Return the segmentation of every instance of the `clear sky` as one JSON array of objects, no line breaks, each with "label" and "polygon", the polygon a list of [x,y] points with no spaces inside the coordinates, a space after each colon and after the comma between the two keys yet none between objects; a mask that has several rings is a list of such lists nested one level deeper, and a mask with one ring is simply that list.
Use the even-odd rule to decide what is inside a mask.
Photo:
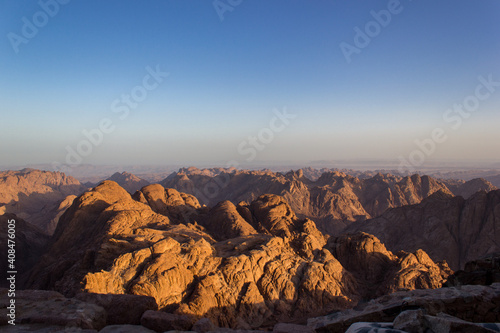
[{"label": "clear sky", "polygon": [[[310,161],[350,159],[411,159],[417,164],[436,159],[499,160],[500,135],[500,2],[496,0],[472,1],[393,0],[389,1],[205,0],[138,1],[56,0],[26,1],[0,0],[0,165],[42,163],[145,164],[185,164],[224,163],[231,160],[243,163],[292,162],[307,165]],[[460,114],[454,104],[467,106]],[[94,143],[82,132],[87,130]],[[414,141],[425,142],[419,147]]]}]

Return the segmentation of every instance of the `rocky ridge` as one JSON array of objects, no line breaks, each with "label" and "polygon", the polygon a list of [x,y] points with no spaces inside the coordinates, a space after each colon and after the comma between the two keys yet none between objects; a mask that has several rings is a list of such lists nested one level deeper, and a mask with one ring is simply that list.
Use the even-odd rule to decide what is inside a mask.
[{"label": "rocky ridge", "polygon": [[321,231],[333,235],[340,234],[347,225],[355,221],[365,220],[380,215],[390,208],[419,203],[423,199],[436,192],[441,191],[452,194],[444,184],[430,177],[416,175],[404,177],[378,174],[372,177],[360,179],[341,172],[325,172],[316,181],[312,181],[305,177],[302,170],[294,171],[284,174],[268,171],[252,171],[231,169],[225,170],[199,170],[195,168],[188,168],[173,174],[162,182],[163,186],[194,195],[204,204],[212,206],[221,201],[228,200],[234,202],[251,201],[263,194],[276,194],[284,197],[299,216],[313,219]]},{"label": "rocky ridge", "polygon": [[318,230],[313,220],[299,218],[284,198],[276,195],[263,195],[248,203],[244,202],[235,205],[227,201],[210,208],[202,206],[194,196],[156,185],[146,186],[132,196],[115,182],[106,181],[75,199],[72,205],[62,216],[46,253],[32,271],[27,287],[34,289],[52,289],[72,298],[82,292],[102,294],[129,294],[153,297],[162,312],[186,317],[192,322],[205,317],[217,326],[247,329],[270,327],[279,322],[304,323],[308,317],[354,307],[360,301],[399,290],[440,287],[451,272],[445,263],[435,263],[422,251],[392,253],[374,236],[362,232],[338,237],[329,237]]}]

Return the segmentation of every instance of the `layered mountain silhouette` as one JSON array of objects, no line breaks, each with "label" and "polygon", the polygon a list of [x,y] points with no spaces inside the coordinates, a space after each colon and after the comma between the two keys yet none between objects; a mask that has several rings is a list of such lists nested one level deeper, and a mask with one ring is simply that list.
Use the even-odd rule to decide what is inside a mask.
[{"label": "layered mountain silhouette", "polygon": [[[425,198],[438,191],[450,194],[469,196],[478,191],[497,189],[489,183],[480,179],[462,183],[454,182],[453,192],[442,182],[431,177],[415,175],[403,177],[380,173],[373,176],[364,174],[363,178],[354,177],[338,171],[329,171],[322,173],[315,181],[305,177],[302,169],[284,174],[270,171],[253,171],[230,169],[210,169],[184,168],[166,178],[161,184],[166,187],[172,188],[194,195],[204,204],[212,206],[221,201],[228,200],[234,202],[251,201],[263,194],[275,194],[283,196],[297,214],[314,220],[321,231],[332,235],[341,234],[343,229],[352,222],[364,220],[379,216],[390,208],[420,203]],[[314,169],[307,169],[306,174],[313,174]]]},{"label": "layered mountain silhouette", "polygon": [[307,317],[353,307],[361,301],[399,290],[440,287],[451,271],[445,263],[436,263],[423,251],[391,253],[375,236],[360,232],[331,238],[318,230],[312,220],[298,217],[284,198],[273,194],[262,195],[248,203],[234,204],[225,200],[211,208],[202,206],[196,197],[157,184],[146,186],[132,196],[114,181],[104,181],[100,185],[78,197],[62,216],[45,254],[33,269],[26,287],[33,289],[52,289],[71,297],[81,292],[146,295],[154,297],[161,310],[197,317],[207,317],[222,327],[255,328],[283,321],[303,320]]}]

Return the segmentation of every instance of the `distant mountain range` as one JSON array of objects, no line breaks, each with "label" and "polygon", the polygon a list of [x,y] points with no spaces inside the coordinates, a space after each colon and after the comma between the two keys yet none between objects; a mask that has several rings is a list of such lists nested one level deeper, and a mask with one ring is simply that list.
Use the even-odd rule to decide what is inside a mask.
[{"label": "distant mountain range", "polygon": [[285,174],[269,171],[253,171],[230,169],[210,169],[184,168],[166,178],[161,184],[165,187],[179,190],[196,196],[202,204],[212,206],[223,200],[227,200],[237,203],[241,201],[251,201],[263,194],[275,194],[283,196],[299,216],[306,217],[314,220],[321,231],[330,234],[339,234],[346,226],[355,221],[360,221],[379,216],[390,208],[420,203],[424,198],[438,191],[449,194],[469,196],[478,191],[490,191],[497,188],[483,179],[477,179],[466,182],[449,182],[451,189],[446,184],[431,177],[415,175],[403,177],[389,174],[379,174],[363,173],[356,177],[337,171],[327,171],[318,176],[317,172],[311,169],[292,171]]}]

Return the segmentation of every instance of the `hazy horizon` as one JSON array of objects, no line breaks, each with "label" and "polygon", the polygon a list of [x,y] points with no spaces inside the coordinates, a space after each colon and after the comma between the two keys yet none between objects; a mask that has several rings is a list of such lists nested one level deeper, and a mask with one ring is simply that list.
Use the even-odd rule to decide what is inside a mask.
[{"label": "hazy horizon", "polygon": [[[226,161],[214,162],[186,163],[182,164],[129,164],[125,163],[121,164],[82,164],[74,166],[64,166],[60,169],[54,166],[50,163],[44,163],[0,165],[0,171],[30,169],[36,169],[50,171],[61,171],[69,174],[83,170],[110,170],[110,169],[133,173],[136,172],[147,172],[151,170],[170,170],[177,171],[178,169],[194,167],[200,169],[224,168],[227,169],[233,167],[240,170],[259,170],[268,169],[274,171],[285,171],[309,168],[320,170],[321,169],[342,169],[356,171],[396,171],[399,164],[397,161],[389,160],[360,160],[314,161],[297,162],[289,161],[264,161],[250,164],[238,163],[234,165],[226,165]],[[427,171],[440,171],[444,172],[451,171],[496,170],[500,173],[500,160],[485,160],[475,161],[453,160],[449,159],[447,160],[428,160],[425,165],[416,169],[415,172],[420,173],[424,173]]]},{"label": "hazy horizon", "polygon": [[85,1],[42,0],[30,2],[0,2],[1,62],[0,96],[3,102],[3,118],[0,127],[2,166],[49,164],[64,171],[64,165],[199,165],[238,166],[274,164],[307,166],[319,161],[377,160],[416,170],[449,161],[465,166],[498,165],[500,85],[500,67],[497,60],[500,49],[500,3],[493,1],[471,2],[450,0],[439,2],[401,0],[348,3],[313,3],[302,1],[252,1],[228,2],[180,1],[139,3],[130,1]]}]

